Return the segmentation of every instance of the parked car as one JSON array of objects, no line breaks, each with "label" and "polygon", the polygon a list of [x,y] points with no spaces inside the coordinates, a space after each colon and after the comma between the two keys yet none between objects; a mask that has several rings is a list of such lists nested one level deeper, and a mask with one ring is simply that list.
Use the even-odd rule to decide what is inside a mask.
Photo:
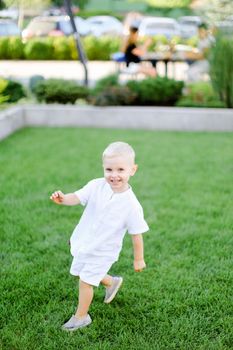
[{"label": "parked car", "polygon": [[0,11],[0,17],[3,18],[9,18],[15,20],[19,19],[18,18],[19,12],[17,8],[18,7],[11,6],[11,7],[4,9]]},{"label": "parked car", "polygon": [[221,21],[216,23],[216,27],[217,31],[223,34],[230,35],[232,36],[233,34],[233,21],[231,20],[224,20],[226,21]]},{"label": "parked car", "polygon": [[230,15],[226,17],[225,20],[215,23],[216,30],[221,33],[228,35],[232,35],[233,33],[233,15]]},{"label": "parked car", "polygon": [[232,21],[233,23],[233,15],[231,15],[227,17],[226,20],[228,21]]},{"label": "parked car", "polygon": [[190,38],[190,37],[198,35],[198,27],[202,22],[201,18],[198,16],[183,16],[178,19],[178,24],[179,22],[181,35],[184,38]]},{"label": "parked car", "polygon": [[145,17],[141,22],[139,26],[139,36],[148,36],[163,35],[167,38],[169,39],[174,36],[180,36],[180,32],[178,23],[175,19],[163,17]]},{"label": "parked car", "polygon": [[29,23],[27,27],[22,31],[22,34],[23,40],[27,40],[33,37],[56,36],[60,36],[67,35],[71,34],[72,30],[69,17],[67,16],[40,16],[33,18]]},{"label": "parked car", "polygon": [[0,36],[20,36],[21,34],[21,32],[19,28],[15,22],[11,20],[5,19],[0,19]]},{"label": "parked car", "polygon": [[[72,28],[69,16],[40,16],[32,19],[28,26],[23,30],[22,34],[23,40],[27,40],[33,37],[56,36],[67,36],[72,34]],[[85,20],[80,17],[75,17],[75,21],[77,29],[80,35],[87,35],[89,31],[88,25],[87,25]]]},{"label": "parked car", "polygon": [[121,35],[123,32],[123,25],[117,18],[110,16],[92,16],[94,17],[89,17],[86,21],[89,27],[90,33],[92,35],[98,37],[102,35],[108,34],[111,35]]},{"label": "parked car", "polygon": [[86,20],[81,17],[75,16],[77,17],[74,17],[75,22],[78,33],[82,36],[85,36],[89,34],[90,32],[89,24],[88,24]]}]

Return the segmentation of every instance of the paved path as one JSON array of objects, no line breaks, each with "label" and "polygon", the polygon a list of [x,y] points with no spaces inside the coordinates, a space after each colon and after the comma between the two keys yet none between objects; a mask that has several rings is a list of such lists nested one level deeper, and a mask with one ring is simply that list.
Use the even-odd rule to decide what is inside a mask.
[{"label": "paved path", "polygon": [[[82,82],[84,79],[84,71],[81,62],[71,61],[15,61],[11,60],[7,61],[2,60],[0,63],[0,77],[13,78],[28,83],[29,78],[34,75],[41,75],[47,78],[56,78],[73,79]],[[111,61],[88,61],[88,73],[90,84],[91,85],[97,80],[101,78],[117,71],[117,67],[115,63]],[[187,65],[184,63],[176,63],[173,67],[172,63],[168,65],[168,76],[172,78],[175,74],[175,79],[186,79],[185,71],[187,70]],[[164,76],[164,63],[158,63],[157,68],[159,75]],[[122,76],[121,80],[127,79],[127,76]]]}]

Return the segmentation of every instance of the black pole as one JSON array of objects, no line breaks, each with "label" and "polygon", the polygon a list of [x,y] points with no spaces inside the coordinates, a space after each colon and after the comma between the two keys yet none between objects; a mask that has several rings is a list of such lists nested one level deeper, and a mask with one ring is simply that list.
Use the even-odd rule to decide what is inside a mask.
[{"label": "black pole", "polygon": [[72,28],[75,41],[76,45],[80,60],[83,65],[85,74],[85,82],[84,80],[85,86],[88,86],[88,72],[86,62],[87,64],[87,58],[83,49],[82,46],[79,34],[75,23],[74,18],[71,7],[71,1],[69,0],[64,0],[64,3],[66,10],[67,13],[70,18],[70,20]]}]

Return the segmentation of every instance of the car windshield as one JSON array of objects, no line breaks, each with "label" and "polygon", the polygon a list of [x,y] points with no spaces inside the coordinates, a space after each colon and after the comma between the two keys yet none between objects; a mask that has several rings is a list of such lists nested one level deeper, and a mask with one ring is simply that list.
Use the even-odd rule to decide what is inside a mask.
[{"label": "car windshield", "polygon": [[98,20],[100,21],[96,20],[94,21],[90,21],[91,24],[96,25],[100,25],[105,24],[105,22]]},{"label": "car windshield", "polygon": [[197,26],[197,22],[188,20],[182,20],[180,23],[184,25]]},{"label": "car windshield", "polygon": [[161,29],[167,29],[174,30],[174,25],[169,23],[152,23],[147,25],[147,29],[151,30],[156,29],[156,30]]}]

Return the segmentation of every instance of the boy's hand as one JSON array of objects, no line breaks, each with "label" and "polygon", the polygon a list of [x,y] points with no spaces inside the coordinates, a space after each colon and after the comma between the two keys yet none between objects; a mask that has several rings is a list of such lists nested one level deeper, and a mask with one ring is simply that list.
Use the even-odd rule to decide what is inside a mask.
[{"label": "boy's hand", "polygon": [[57,191],[53,193],[50,197],[51,200],[57,204],[62,204],[62,203],[64,200],[64,195],[61,191]]},{"label": "boy's hand", "polygon": [[134,260],[134,270],[137,272],[141,272],[146,266],[145,261],[143,260]]}]

